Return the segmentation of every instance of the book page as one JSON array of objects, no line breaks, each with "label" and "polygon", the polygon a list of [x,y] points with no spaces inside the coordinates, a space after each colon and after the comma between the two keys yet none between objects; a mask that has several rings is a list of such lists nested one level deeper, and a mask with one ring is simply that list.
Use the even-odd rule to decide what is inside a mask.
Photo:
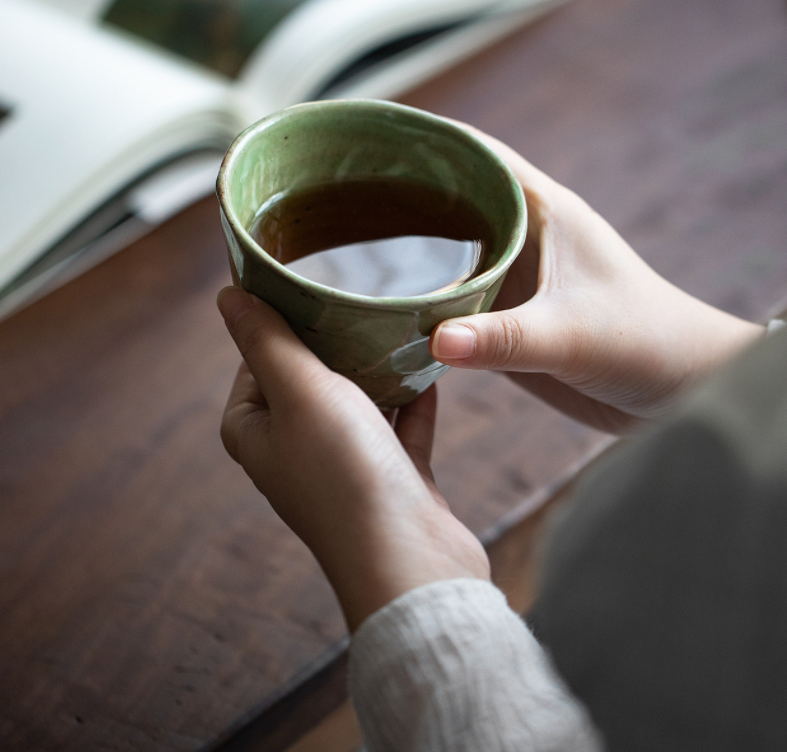
[{"label": "book page", "polygon": [[154,45],[230,78],[237,77],[250,55],[290,13],[310,0],[39,0],[79,19],[119,29]]},{"label": "book page", "polygon": [[225,149],[242,125],[231,112],[227,86],[219,79],[201,75],[37,3],[19,0],[0,0],[0,101],[9,113],[0,124],[0,162],[3,173],[0,191],[0,289],[103,202],[159,164],[185,152],[203,148]]},{"label": "book page", "polygon": [[40,0],[42,2],[77,18],[87,21],[95,21],[100,18],[107,7],[111,4],[112,0]]},{"label": "book page", "polygon": [[254,53],[241,73],[239,83],[249,99],[264,99],[265,105],[276,109],[310,99],[355,96],[385,98],[394,96],[514,29],[565,0],[368,0],[312,0],[292,12]]},{"label": "book page", "polygon": [[308,0],[266,0],[262,3],[251,0],[113,0],[104,7],[102,18],[106,23],[132,33],[161,47],[231,78],[236,78],[250,55],[285,17]]}]

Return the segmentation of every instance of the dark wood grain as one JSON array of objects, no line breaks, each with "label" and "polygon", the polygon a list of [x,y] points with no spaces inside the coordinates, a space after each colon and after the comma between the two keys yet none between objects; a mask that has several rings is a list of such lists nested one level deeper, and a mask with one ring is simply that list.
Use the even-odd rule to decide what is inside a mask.
[{"label": "dark wood grain", "polygon": [[343,636],[344,628],[332,595],[310,555],[282,525],[220,446],[217,424],[238,358],[212,303],[218,288],[230,279],[214,200],[194,207],[150,237],[8,321],[0,329],[3,523],[0,527],[0,601],[2,605],[0,672],[0,735],[6,749],[196,749],[213,738]]},{"label": "dark wood grain", "polygon": [[[220,446],[217,424],[238,358],[214,308],[215,293],[230,280],[214,199],[198,204],[97,268],[0,324],[0,737],[3,750],[191,750],[231,743],[234,749],[282,749],[341,701],[341,651],[335,651],[346,633],[335,600],[311,555],[285,528]],[[609,219],[647,260],[669,279],[716,305],[758,319],[787,289],[787,9],[779,0],[576,0],[569,5],[403,98],[408,103],[470,122],[502,139],[580,194]],[[497,538],[576,464],[599,450],[607,438],[561,417],[496,375],[454,371],[442,379],[435,466],[438,482],[460,517],[489,540]]]},{"label": "dark wood grain", "polygon": [[[319,659],[309,664],[300,672],[294,676],[272,697],[267,698],[262,707],[253,709],[237,721],[235,726],[209,746],[206,752],[213,750],[224,752],[276,752],[287,747],[307,730],[317,724],[347,700],[346,684],[347,680],[349,637],[337,643]],[[297,723],[292,722],[297,714]]]}]

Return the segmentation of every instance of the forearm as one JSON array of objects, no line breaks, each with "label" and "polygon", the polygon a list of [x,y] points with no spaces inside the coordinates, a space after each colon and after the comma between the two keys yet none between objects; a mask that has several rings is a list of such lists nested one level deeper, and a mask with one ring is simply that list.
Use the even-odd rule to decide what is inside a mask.
[{"label": "forearm", "polygon": [[520,618],[509,609],[502,594],[489,583],[478,580],[441,581],[410,592],[367,619],[355,635],[350,654],[350,691],[370,752],[495,752],[505,750],[567,752],[595,752],[603,748],[584,710],[562,685],[545,654]]},{"label": "forearm", "polygon": [[387,516],[379,509],[366,517],[344,518],[335,531],[324,533],[321,539],[307,540],[337,596],[351,633],[355,632],[364,620],[397,598],[414,589],[437,581],[461,578],[489,579],[489,562],[482,545],[444,506],[409,504],[403,501]]}]

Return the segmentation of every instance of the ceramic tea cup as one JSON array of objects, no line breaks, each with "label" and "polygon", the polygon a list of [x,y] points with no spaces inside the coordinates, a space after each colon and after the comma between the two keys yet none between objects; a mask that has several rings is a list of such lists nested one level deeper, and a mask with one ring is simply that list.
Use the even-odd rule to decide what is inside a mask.
[{"label": "ceramic tea cup", "polygon": [[[241,133],[227,152],[218,176],[217,189],[234,282],[267,302],[281,313],[299,337],[327,366],[354,381],[381,409],[404,405],[434,382],[448,367],[433,360],[428,349],[429,334],[444,319],[489,311],[508,269],[524,243],[526,228],[526,206],[521,186],[506,165],[481,141],[449,120],[406,106],[374,100],[329,100],[298,105],[270,115]],[[477,275],[450,290],[408,297],[370,297],[337,290],[301,277],[266,253],[249,232],[261,207],[275,196],[339,181],[373,178],[412,180],[468,200],[484,215],[492,234],[485,264]]]}]

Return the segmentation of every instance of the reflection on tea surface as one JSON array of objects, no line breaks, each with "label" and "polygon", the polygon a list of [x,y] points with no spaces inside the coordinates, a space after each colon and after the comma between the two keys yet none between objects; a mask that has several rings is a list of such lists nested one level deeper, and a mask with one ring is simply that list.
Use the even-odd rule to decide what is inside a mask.
[{"label": "reflection on tea surface", "polygon": [[270,255],[301,276],[342,291],[376,297],[399,297],[420,295],[451,289],[485,270],[491,247],[491,229],[480,211],[469,201],[426,184],[400,179],[370,179],[340,181],[274,197],[262,207],[250,231],[257,243]]},{"label": "reflection on tea surface", "polygon": [[288,263],[287,267],[301,276],[324,285],[347,292],[374,297],[398,297],[413,296],[452,289],[473,276],[480,259],[482,247],[479,241],[459,241],[441,237],[419,236],[405,236],[394,238],[346,245],[316,253]]}]

